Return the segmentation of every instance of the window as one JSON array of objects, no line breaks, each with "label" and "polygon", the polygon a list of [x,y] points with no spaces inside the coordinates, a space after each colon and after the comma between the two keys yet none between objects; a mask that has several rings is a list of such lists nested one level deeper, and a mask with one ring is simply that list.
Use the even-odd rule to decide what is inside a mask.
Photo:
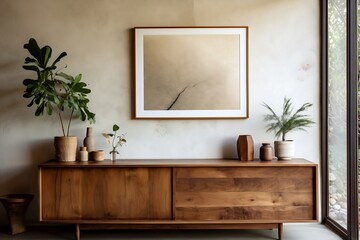
[{"label": "window", "polygon": [[336,230],[337,232],[348,239],[358,239],[358,216],[357,163],[357,53],[357,0],[321,0],[322,19],[322,159],[322,185],[323,193],[322,211],[324,223]]}]

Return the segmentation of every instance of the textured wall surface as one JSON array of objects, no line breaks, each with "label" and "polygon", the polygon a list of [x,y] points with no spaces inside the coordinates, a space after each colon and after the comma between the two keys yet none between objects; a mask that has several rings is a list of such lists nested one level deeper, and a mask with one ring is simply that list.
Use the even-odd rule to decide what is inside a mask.
[{"label": "textured wall surface", "polygon": [[[90,97],[90,107],[96,114],[97,123],[93,125],[98,149],[110,150],[101,136],[101,132],[110,131],[113,124],[118,123],[122,131],[127,133],[128,145],[121,149],[121,158],[203,158],[236,157],[235,142],[239,134],[252,134],[256,147],[255,151],[257,156],[261,142],[271,142],[275,139],[272,134],[266,133],[263,119],[264,109],[261,105],[263,101],[280,110],[284,95],[292,97],[296,106],[308,101],[315,105],[309,112],[316,124],[306,132],[296,132],[289,134],[289,138],[296,139],[296,156],[319,162],[320,151],[319,60],[319,3],[313,0],[104,0],[61,0],[1,0],[0,5],[0,83],[0,195],[17,192],[37,193],[37,165],[53,157],[53,136],[62,134],[57,116],[34,117],[34,108],[26,108],[27,99],[22,98],[24,87],[21,81],[31,75],[21,67],[27,54],[22,45],[31,37],[35,37],[41,45],[48,44],[53,47],[54,55],[67,50],[68,56],[61,62],[68,65],[67,72],[74,74],[81,73],[92,90]],[[132,105],[132,83],[134,75],[132,27],[143,26],[240,26],[249,26],[250,30],[249,58],[250,70],[249,74],[250,118],[246,120],[131,120]],[[79,145],[85,135],[85,130],[88,124],[80,121],[74,121],[71,132],[79,137]],[[36,197],[29,210],[29,218],[36,223],[37,210]],[[0,224],[5,224],[5,210],[0,207]]]}]

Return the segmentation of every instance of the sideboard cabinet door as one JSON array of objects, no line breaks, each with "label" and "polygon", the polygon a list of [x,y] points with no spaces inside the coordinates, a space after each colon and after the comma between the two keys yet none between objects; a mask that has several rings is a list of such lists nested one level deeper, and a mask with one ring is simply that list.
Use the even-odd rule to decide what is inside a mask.
[{"label": "sideboard cabinet door", "polygon": [[131,220],[170,220],[172,217],[172,195],[171,168],[65,168],[44,168],[40,169],[40,196],[41,220]]},{"label": "sideboard cabinet door", "polygon": [[175,220],[260,220],[267,221],[292,222],[307,220],[316,220],[316,167],[297,167],[241,167],[235,168],[231,167],[191,168],[175,168]]}]

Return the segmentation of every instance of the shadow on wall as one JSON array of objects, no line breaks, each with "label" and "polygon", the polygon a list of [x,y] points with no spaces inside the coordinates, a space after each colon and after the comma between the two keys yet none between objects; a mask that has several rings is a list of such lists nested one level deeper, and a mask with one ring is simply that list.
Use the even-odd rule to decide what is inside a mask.
[{"label": "shadow on wall", "polygon": [[[21,168],[15,167],[14,169],[8,170],[5,178],[0,181],[0,189],[4,194],[2,195],[21,193],[28,193],[36,195],[33,190],[33,186],[34,181],[30,179],[32,179],[33,171],[32,166],[28,165],[29,166]],[[8,225],[7,214],[3,205],[1,203],[0,210],[0,225]],[[38,200],[33,200],[30,204],[30,206],[27,213],[29,213],[30,207],[34,208],[36,204],[33,203]],[[28,217],[31,214],[27,214]],[[32,211],[36,211],[35,209]]]},{"label": "shadow on wall", "polygon": [[[23,79],[27,77],[21,68],[23,61],[22,57],[21,59],[0,59],[0,80],[3,84],[0,90],[0,95],[1,99],[0,104],[0,129],[1,133],[0,137],[2,143],[0,147],[3,159],[0,160],[6,172],[0,176],[0,195],[19,193],[27,193],[34,194],[35,198],[31,203],[28,209],[27,216],[31,222],[36,223],[38,218],[37,193],[37,165],[53,157],[53,144],[51,140],[32,141],[28,142],[20,129],[26,128],[28,123],[34,119],[33,111],[27,111],[26,105],[27,101],[23,99],[24,88],[22,84]],[[0,225],[7,225],[7,216],[4,207],[0,206]],[[21,148],[24,149],[24,152],[17,152],[17,145],[22,144]],[[15,138],[21,134],[22,137],[18,143]],[[23,142],[27,143],[25,147]],[[27,156],[25,158],[18,156]]]},{"label": "shadow on wall", "polygon": [[[54,150],[53,143],[54,145],[52,138],[47,140],[43,140],[32,143],[29,147],[30,151],[30,156],[29,160],[31,161],[31,166],[32,166],[29,170],[29,174],[31,178],[31,185],[32,185],[30,189],[37,190],[38,188],[38,165],[49,160],[50,159],[54,158]],[[33,193],[35,195],[34,202],[29,206],[28,211],[27,217],[29,222],[33,224],[38,222],[39,218],[38,214],[39,210],[37,202],[38,202],[38,193],[37,191]]]},{"label": "shadow on wall", "polygon": [[24,74],[21,73],[21,67],[22,59],[20,62],[13,60],[8,61],[4,61],[0,59],[0,80],[3,84],[0,90],[0,95],[1,99],[0,104],[0,110],[2,114],[1,119],[6,118],[4,119],[9,119],[9,113],[13,117],[23,117],[23,112],[19,109],[24,109],[22,100],[22,96],[24,91],[22,84],[22,80],[25,79]]},{"label": "shadow on wall", "polygon": [[[38,207],[37,203],[38,199],[37,191],[38,185],[38,164],[42,163],[54,157],[53,143],[54,142],[50,139],[30,143],[28,147],[29,149],[29,158],[27,159],[31,162],[24,163],[22,167],[15,166],[14,168],[7,171],[6,178],[0,178],[0,185],[1,193],[6,194],[23,193],[27,193],[32,194],[36,197],[34,199],[30,204],[26,215],[27,223],[31,222],[31,225],[38,223],[39,216],[38,215]],[[4,208],[0,206],[0,225],[4,225],[7,224],[7,215]]]},{"label": "shadow on wall", "polygon": [[224,140],[224,142],[222,150],[223,153],[222,154],[223,158],[230,159],[238,159],[237,152],[237,148],[236,143],[237,139],[235,138],[228,138]]},{"label": "shadow on wall", "polygon": [[36,166],[36,171],[37,169],[37,165],[44,162],[49,160],[50,159],[54,158],[54,143],[53,139],[46,139],[48,140],[43,140],[35,142],[32,142],[29,147],[30,155],[30,160],[32,165]]},{"label": "shadow on wall", "polygon": [[[224,141],[222,152],[223,150],[223,152],[222,156],[227,159],[238,159],[237,146],[237,137],[233,138],[229,138]],[[261,143],[255,142],[254,145],[254,159],[255,159],[259,158],[259,154],[260,148],[262,145]]]}]

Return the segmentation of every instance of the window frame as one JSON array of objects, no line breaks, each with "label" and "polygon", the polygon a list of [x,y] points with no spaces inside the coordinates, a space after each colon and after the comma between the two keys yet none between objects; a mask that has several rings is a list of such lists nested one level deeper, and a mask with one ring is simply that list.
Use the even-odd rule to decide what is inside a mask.
[{"label": "window frame", "polygon": [[322,222],[336,232],[343,238],[354,240],[358,240],[359,235],[358,202],[358,188],[357,184],[358,176],[358,130],[357,101],[358,69],[357,36],[357,0],[346,0],[347,14],[346,13],[347,52],[346,54],[347,64],[346,82],[347,100],[347,197],[348,201],[347,214],[347,229],[344,228],[335,221],[329,217],[329,193],[328,188],[329,186],[328,169],[328,109],[328,46],[327,42],[328,38],[328,0],[320,0],[321,47],[321,130],[321,162],[322,210]]}]

